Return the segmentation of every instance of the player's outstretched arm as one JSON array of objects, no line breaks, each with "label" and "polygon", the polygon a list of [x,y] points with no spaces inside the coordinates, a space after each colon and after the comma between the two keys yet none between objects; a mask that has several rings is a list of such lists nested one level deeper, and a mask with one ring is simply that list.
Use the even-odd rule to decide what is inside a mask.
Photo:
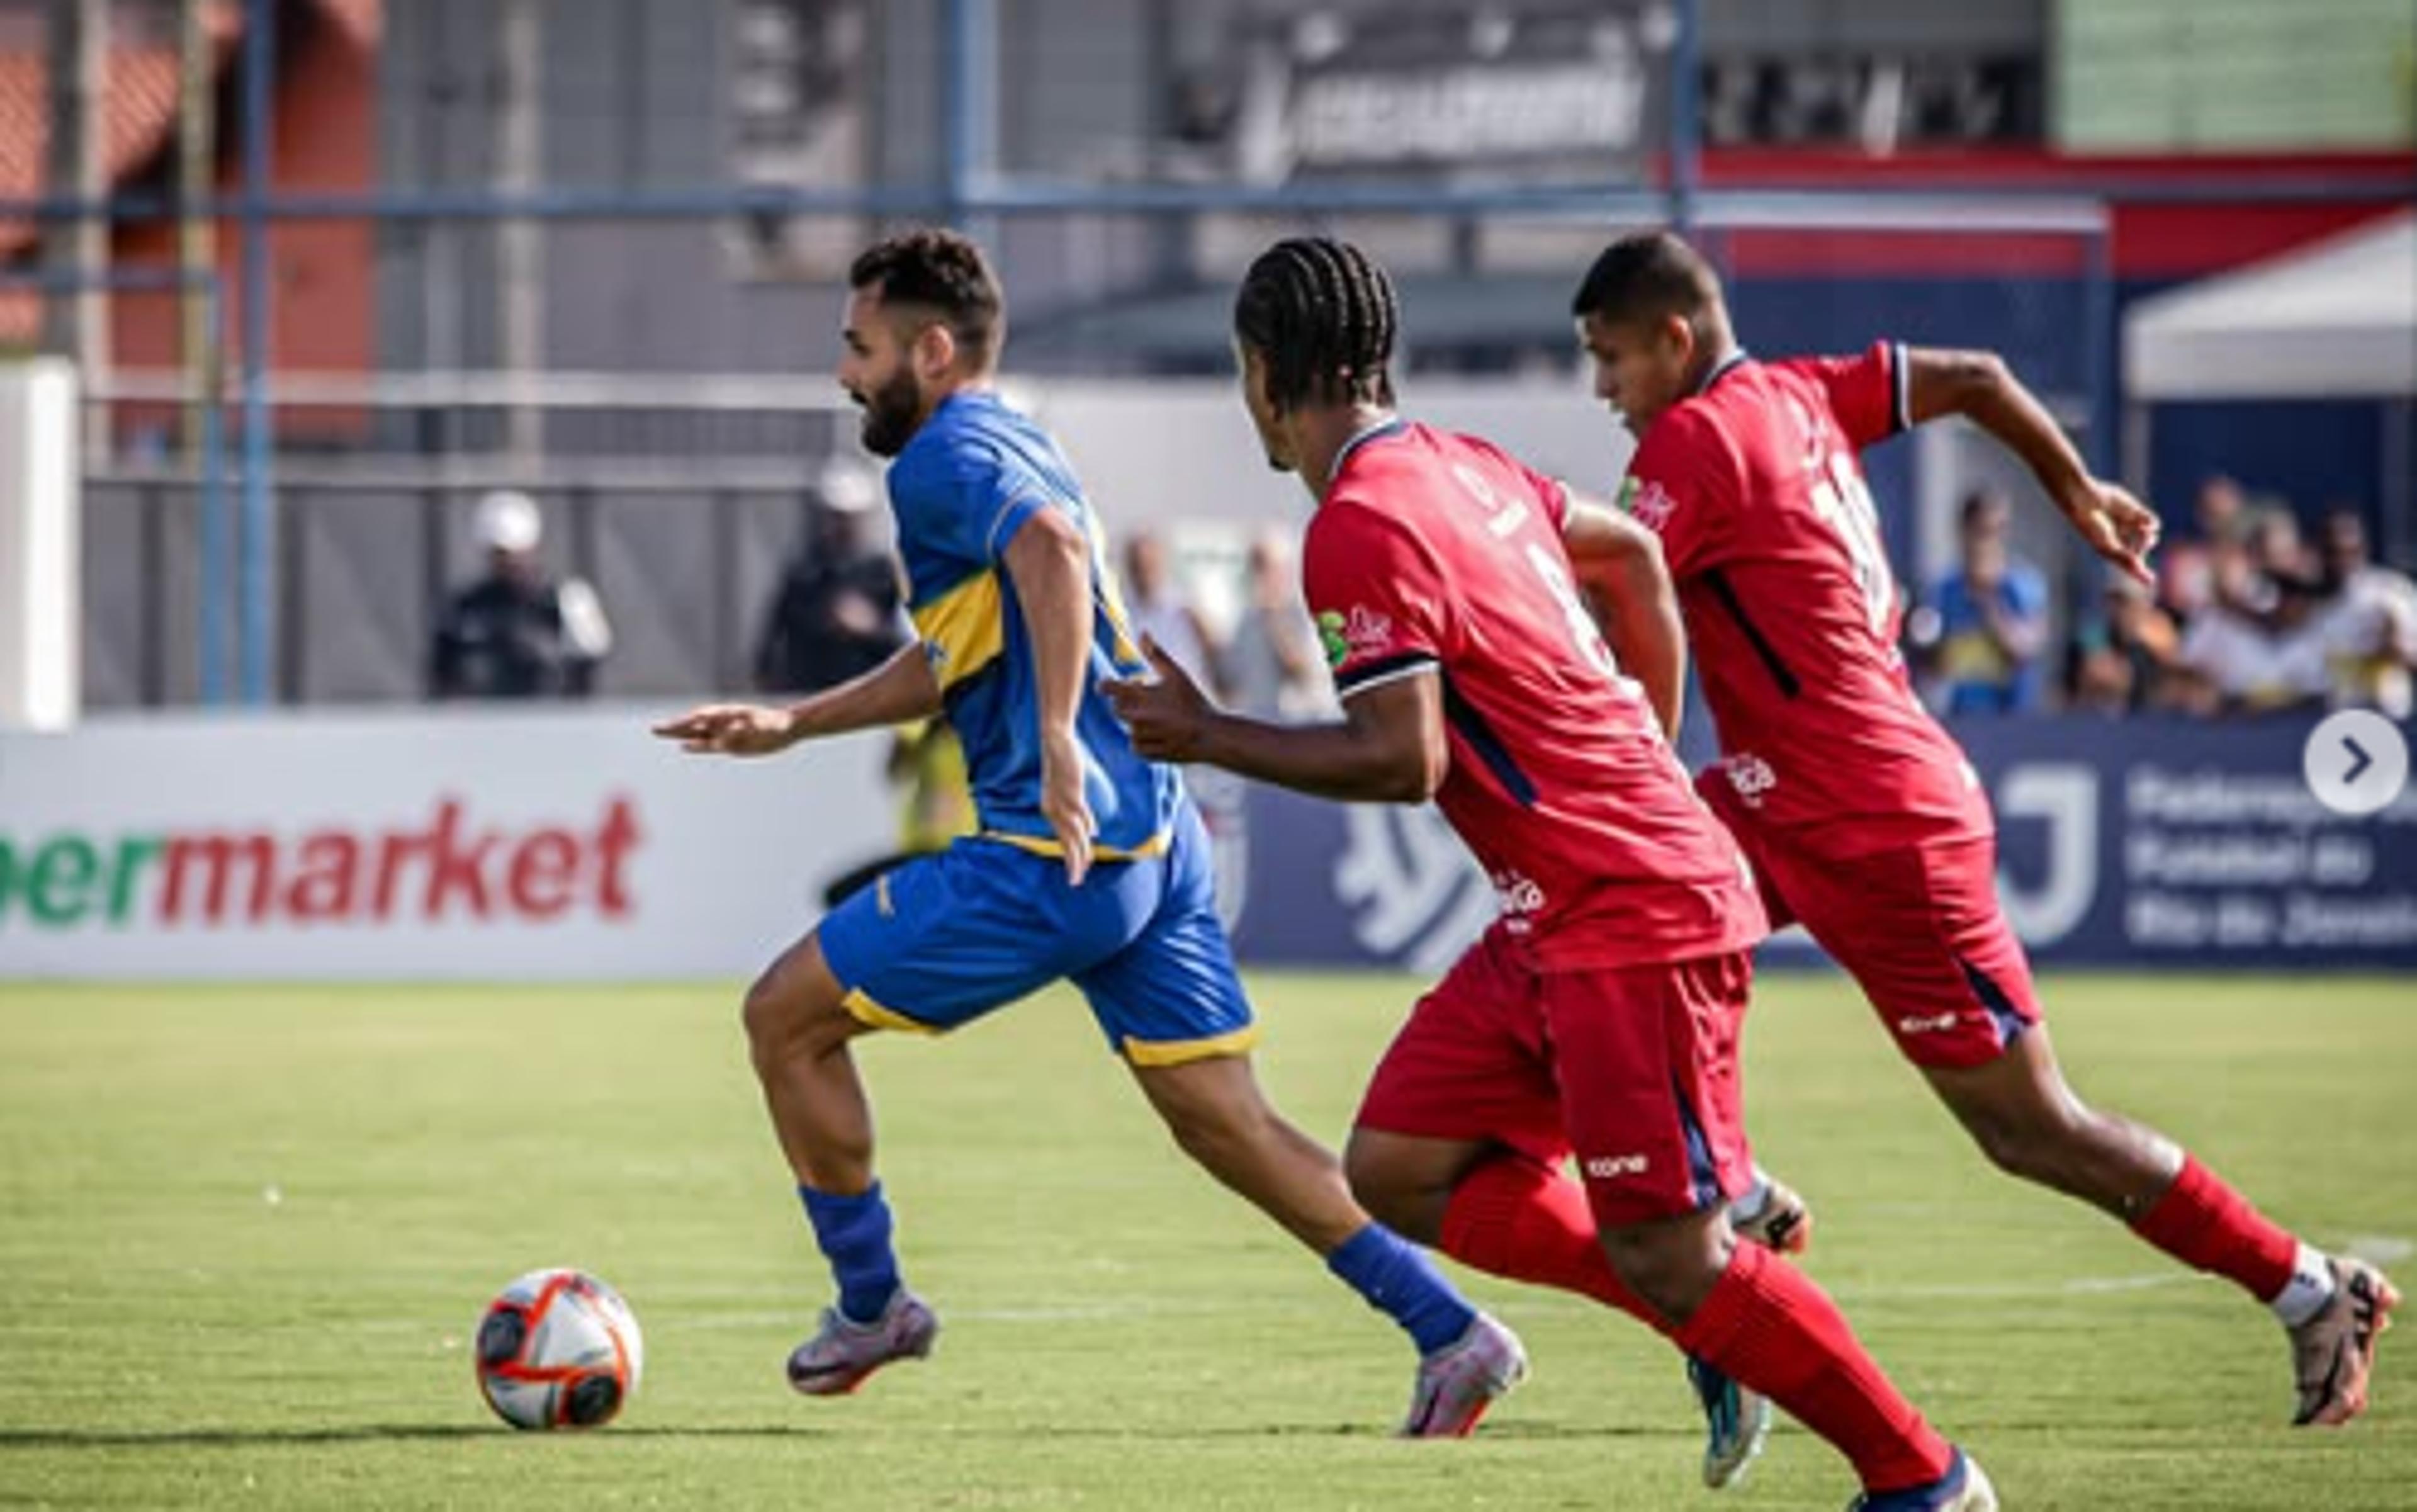
[{"label": "player's outstretched arm", "polygon": [[1676,593],[1657,535],[1610,506],[1574,491],[1568,492],[1562,528],[1563,542],[1579,585],[1586,590],[1621,669],[1642,683],[1666,740],[1677,741],[1683,706],[1686,643]]},{"label": "player's outstretched arm", "polygon": [[1272,725],[1230,713],[1214,706],[1184,670],[1146,636],[1143,649],[1156,678],[1111,680],[1102,685],[1142,755],[1154,760],[1216,765],[1239,775],[1340,801],[1424,802],[1439,788],[1450,767],[1439,679],[1432,666],[1347,694],[1341,721],[1301,725]]},{"label": "player's outstretched arm", "polygon": [[1084,792],[1084,758],[1075,730],[1084,677],[1087,668],[1094,616],[1089,543],[1076,524],[1058,509],[1043,508],[1030,515],[1017,529],[1003,552],[1003,564],[1015,588],[1034,657],[1042,772],[1041,805],[1063,853],[1069,882],[1078,886],[1090,867],[1097,825]]},{"label": "player's outstretched arm", "polygon": [[705,705],[651,727],[654,735],[678,742],[690,753],[753,756],[774,754],[805,740],[930,717],[941,709],[940,694],[920,642],[910,642],[874,670],[787,707],[728,703]]},{"label": "player's outstretched arm", "polygon": [[2153,585],[2155,576],[2145,560],[2160,534],[2156,514],[2121,486],[2095,478],[2044,405],[1994,352],[1907,348],[1908,417],[1916,424],[1952,413],[1968,418],[2013,451],[2023,462],[2073,527],[2096,553],[2142,583]]}]

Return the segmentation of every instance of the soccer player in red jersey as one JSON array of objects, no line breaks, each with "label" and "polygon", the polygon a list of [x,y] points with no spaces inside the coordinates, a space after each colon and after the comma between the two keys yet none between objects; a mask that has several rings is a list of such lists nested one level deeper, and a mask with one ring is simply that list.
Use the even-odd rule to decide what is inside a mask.
[{"label": "soccer player in red jersey", "polygon": [[[1437,803],[1498,888],[1502,917],[1416,1008],[1374,1075],[1345,1156],[1355,1195],[1391,1226],[1484,1271],[1576,1291],[1632,1312],[1728,1377],[1784,1407],[1849,1458],[1873,1509],[1994,1508],[1986,1478],[1896,1391],[1821,1290],[1775,1252],[1735,1240],[1726,1206],[1753,1178],[1741,1111],[1738,1040],[1751,975],[1749,950],[1767,931],[1741,855],[1690,787],[1663,733],[1676,720],[1684,655],[1675,606],[1649,534],[1478,441],[1396,417],[1388,370],[1398,312],[1387,276],[1361,251],[1329,239],[1283,241],[1254,262],[1234,314],[1245,401],[1272,466],[1298,474],[1318,503],[1303,546],[1303,580],[1344,698],[1341,720],[1304,727],[1266,725],[1215,709],[1173,662],[1148,647],[1158,678],[1107,685],[1140,750],[1341,800]],[[1623,673],[1580,591],[1609,589],[1605,618],[1638,682]]]},{"label": "soccer player in red jersey", "polygon": [[1715,272],[1677,236],[1651,231],[1614,242],[1589,271],[1572,305],[1601,397],[1639,438],[1621,503],[1661,538],[1725,755],[1697,784],[1746,848],[1775,922],[1795,919],[1857,979],[1902,1051],[1999,1168],[2105,1209],[2169,1256],[2232,1280],[2272,1307],[2289,1332],[2297,1372],[2297,1424],[2343,1424],[2364,1411],[2376,1341],[2398,1298],[2383,1275],[2356,1259],[2326,1256],[2280,1228],[2165,1135],[2083,1104],[2060,1074],[2024,955],[1996,899],[1994,818],[1975,775],[1951,738],[1917,701],[1896,646],[1900,609],[1857,452],[1909,426],[1960,414],[2010,448],[2095,552],[2145,584],[2157,518],[2123,489],[2094,478],[2040,404],[1994,355],[1877,344],[1858,356],[1758,363],[1738,346]]}]

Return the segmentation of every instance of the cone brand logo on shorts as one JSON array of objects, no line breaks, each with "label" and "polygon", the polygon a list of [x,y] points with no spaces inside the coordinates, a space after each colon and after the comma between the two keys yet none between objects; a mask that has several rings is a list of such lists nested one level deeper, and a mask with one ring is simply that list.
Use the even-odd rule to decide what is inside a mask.
[{"label": "cone brand logo on shorts", "polygon": [[1649,1157],[1643,1153],[1589,1157],[1583,1163],[1583,1170],[1589,1178],[1609,1181],[1645,1174],[1649,1168]]},{"label": "cone brand logo on shorts", "polygon": [[366,832],[330,826],[302,832],[201,830],[99,838],[70,831],[32,838],[0,832],[0,929],[21,918],[38,930],[135,924],[217,928],[282,924],[372,924],[405,918],[428,922],[550,922],[583,910],[609,920],[635,913],[626,867],[643,837],[632,798],[611,795],[591,828],[480,826],[468,821],[463,798],[441,794],[425,824]]},{"label": "cone brand logo on shorts", "polygon": [[1910,1016],[1900,1018],[1896,1026],[1900,1033],[1912,1034],[1944,1032],[1953,1030],[1959,1022],[1960,1016],[1957,1013],[1951,1011],[1930,1017]]},{"label": "cone brand logo on shorts", "polygon": [[1390,617],[1355,604],[1346,615],[1333,611],[1321,612],[1316,618],[1321,644],[1331,668],[1339,668],[1353,656],[1383,651],[1393,635]]}]

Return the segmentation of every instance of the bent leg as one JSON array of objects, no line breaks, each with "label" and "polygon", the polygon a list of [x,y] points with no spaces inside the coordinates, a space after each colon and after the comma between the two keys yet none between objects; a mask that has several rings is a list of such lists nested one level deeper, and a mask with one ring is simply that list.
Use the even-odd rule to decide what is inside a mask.
[{"label": "bent leg", "polygon": [[874,1128],[870,1107],[847,1043],[872,1027],[846,1011],[846,994],[824,957],[817,935],[810,932],[775,960],[747,990],[742,1016],[752,1058],[780,1143],[799,1185],[835,1194],[859,1194],[873,1184]]},{"label": "bent leg", "polygon": [[1370,1222],[1369,1214],[1353,1199],[1335,1156],[1284,1119],[1265,1098],[1248,1056],[1217,1055],[1173,1065],[1134,1065],[1134,1078],[1179,1147],[1215,1179],[1254,1205],[1313,1250],[1326,1255]]}]

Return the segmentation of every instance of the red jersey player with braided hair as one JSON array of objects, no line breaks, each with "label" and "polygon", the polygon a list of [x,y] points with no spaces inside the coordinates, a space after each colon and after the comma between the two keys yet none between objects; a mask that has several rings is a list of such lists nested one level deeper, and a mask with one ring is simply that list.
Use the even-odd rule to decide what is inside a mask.
[{"label": "red jersey player with braided hair", "polygon": [[1615,241],[1592,265],[1572,304],[1601,397],[1638,438],[1621,502],[1661,538],[1724,755],[1697,784],[1752,858],[1775,923],[1795,919],[1856,978],[1902,1050],[1993,1162],[2008,1172],[2099,1206],[2174,1259],[2228,1278],[2272,1307],[2288,1331],[2297,1371],[2297,1424],[2340,1425],[2364,1410],[2376,1340],[2398,1298],[2384,1275],[2359,1260],[2325,1255],[2283,1229],[2165,1135],[2083,1103],[2062,1078],[2026,960],[1996,897],[1994,820],[1961,750],[1917,701],[1896,648],[1899,606],[1857,452],[1916,423],[1958,413],[2011,449],[2092,550],[2145,583],[2158,521],[2136,498],[2093,477],[2042,406],[1995,355],[1877,344],[1857,356],[1758,363],[1738,346],[1716,274],[1695,251],[1668,232],[1644,232]]},{"label": "red jersey player with braided hair", "polygon": [[[1579,1292],[1631,1312],[1732,1382],[1786,1409],[1851,1460],[1874,1512],[1992,1512],[1989,1481],[1896,1390],[1824,1291],[1778,1252],[1737,1240],[1728,1207],[1755,1180],[1742,1125],[1738,1043],[1762,915],[1741,855],[1690,787],[1663,734],[1676,720],[1683,654],[1677,611],[1650,534],[1475,439],[1406,421],[1394,413],[1389,367],[1398,312],[1390,281],[1360,249],[1318,237],[1281,242],[1254,262],[1235,304],[1244,398],[1271,466],[1297,474],[1317,503],[1302,553],[1304,588],[1333,664],[1343,717],[1299,727],[1268,725],[1214,709],[1175,663],[1146,645],[1158,678],[1106,685],[1139,750],[1344,801],[1437,802],[1501,893],[1502,917],[1417,1006],[1374,1074],[1345,1157],[1354,1194],[1393,1228],[1484,1271]],[[1617,657],[1580,594],[1603,589]]]}]

